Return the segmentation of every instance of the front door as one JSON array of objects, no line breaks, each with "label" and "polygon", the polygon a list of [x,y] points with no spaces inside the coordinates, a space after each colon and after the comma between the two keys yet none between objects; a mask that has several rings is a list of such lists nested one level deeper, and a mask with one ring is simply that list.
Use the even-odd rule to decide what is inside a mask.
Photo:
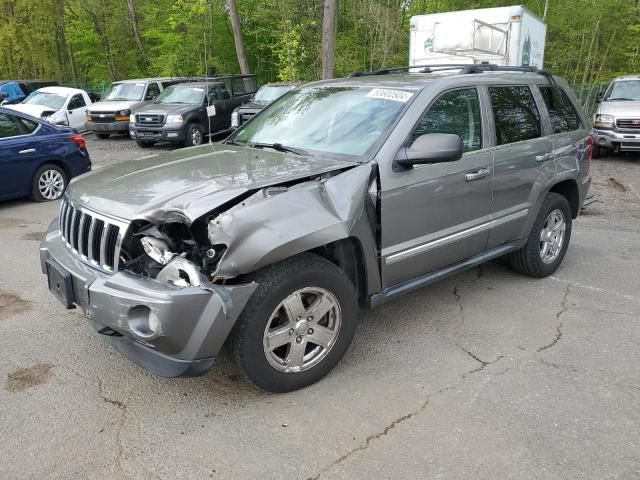
[{"label": "front door", "polygon": [[548,138],[542,138],[543,132],[539,110],[530,87],[527,85],[489,86],[488,90],[493,114],[495,130],[494,173],[492,220],[493,225],[489,239],[489,249],[527,236],[526,223],[532,208],[536,208],[535,202],[540,196],[539,188],[547,183],[544,178],[554,175],[556,168],[553,153],[553,142]]},{"label": "front door", "polygon": [[484,148],[482,111],[477,88],[471,87],[447,91],[434,100],[413,129],[406,143],[411,144],[418,136],[429,133],[442,133],[457,134],[462,138],[465,152],[460,160],[452,162],[414,166],[411,170],[394,172],[392,176],[381,179],[381,264],[384,288],[391,286],[481,253],[485,250],[490,226],[493,156]]},{"label": "front door", "polygon": [[67,115],[69,126],[79,131],[84,130],[85,126],[86,110],[86,102],[81,94],[76,94],[71,97],[67,106]]}]

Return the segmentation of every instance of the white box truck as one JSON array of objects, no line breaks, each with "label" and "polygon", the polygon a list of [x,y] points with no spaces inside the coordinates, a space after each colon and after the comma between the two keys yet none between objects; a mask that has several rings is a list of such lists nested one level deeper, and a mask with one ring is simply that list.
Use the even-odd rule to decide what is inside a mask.
[{"label": "white box truck", "polygon": [[546,32],[546,23],[524,6],[515,6],[469,10],[414,16],[410,19],[410,52],[409,65],[446,64],[470,64],[486,62],[509,66],[528,66],[543,67]]}]

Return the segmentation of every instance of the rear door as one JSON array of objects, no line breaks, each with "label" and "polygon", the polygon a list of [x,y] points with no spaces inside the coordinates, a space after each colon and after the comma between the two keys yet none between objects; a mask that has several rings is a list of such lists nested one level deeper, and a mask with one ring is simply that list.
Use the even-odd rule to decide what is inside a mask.
[{"label": "rear door", "polygon": [[492,220],[492,228],[489,238],[488,249],[526,236],[526,224],[529,215],[535,207],[541,186],[546,184],[545,176],[554,176],[556,170],[553,152],[553,143],[544,133],[540,108],[535,99],[530,84],[521,85],[491,85],[487,87],[493,115],[494,147],[494,174]]},{"label": "rear door", "polygon": [[483,136],[483,117],[479,92],[476,87],[463,87],[442,92],[430,103],[411,132],[406,142],[409,146],[418,136],[429,133],[446,133],[460,135],[466,151],[459,161],[415,166],[408,171],[383,171],[381,179],[381,234],[383,284],[384,288],[403,282],[481,253],[485,251],[490,225],[493,154],[485,148],[486,140]]},{"label": "rear door", "polygon": [[20,195],[26,195],[30,190],[33,171],[44,157],[41,143],[35,134],[39,128],[39,123],[6,113],[0,113],[0,198],[8,198]]},{"label": "rear door", "polygon": [[589,162],[586,141],[589,133],[579,113],[578,109],[562,87],[549,85],[537,85],[549,116],[555,159],[559,172],[567,172],[579,170],[579,178],[588,178]]}]

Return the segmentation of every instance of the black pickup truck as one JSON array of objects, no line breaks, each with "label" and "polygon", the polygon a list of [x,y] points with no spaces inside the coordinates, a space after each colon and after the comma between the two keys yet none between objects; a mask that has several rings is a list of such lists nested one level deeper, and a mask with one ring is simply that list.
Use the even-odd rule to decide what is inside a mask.
[{"label": "black pickup truck", "polygon": [[249,103],[242,105],[233,111],[231,119],[231,126],[234,130],[249,120],[267,106],[291,90],[301,85],[301,82],[282,82],[278,83],[269,83],[262,86]]},{"label": "black pickup truck", "polygon": [[231,115],[236,107],[248,101],[256,91],[256,81],[254,75],[232,75],[173,85],[167,88],[150,104],[137,111],[130,124],[130,135],[142,147],[149,147],[160,141],[165,141],[192,146],[200,145],[209,134],[230,128],[231,122]]}]

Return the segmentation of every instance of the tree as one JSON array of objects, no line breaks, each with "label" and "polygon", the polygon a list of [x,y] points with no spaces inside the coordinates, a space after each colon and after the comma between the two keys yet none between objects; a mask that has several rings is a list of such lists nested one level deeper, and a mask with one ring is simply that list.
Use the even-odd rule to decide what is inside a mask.
[{"label": "tree", "polygon": [[229,0],[228,6],[230,19],[232,26],[236,52],[239,66],[242,74],[250,74],[250,69],[245,50],[240,20],[236,3],[236,0]]},{"label": "tree", "polygon": [[337,7],[337,0],[324,0],[324,7],[322,31],[322,79],[334,78],[335,62],[335,30]]}]

